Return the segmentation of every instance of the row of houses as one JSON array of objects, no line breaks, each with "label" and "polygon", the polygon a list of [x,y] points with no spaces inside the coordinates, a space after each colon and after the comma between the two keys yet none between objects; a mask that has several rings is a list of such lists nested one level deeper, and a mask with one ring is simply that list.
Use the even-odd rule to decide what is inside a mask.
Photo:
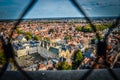
[{"label": "row of houses", "polygon": [[37,53],[44,57],[47,57],[45,58],[49,57],[53,58],[58,57],[70,58],[71,50],[70,46],[66,46],[61,44],[62,45],[58,44],[54,46],[49,42],[43,41],[34,41],[20,42],[14,41],[13,44],[14,49],[16,53],[17,57],[22,57],[20,56],[28,55],[33,53]]}]

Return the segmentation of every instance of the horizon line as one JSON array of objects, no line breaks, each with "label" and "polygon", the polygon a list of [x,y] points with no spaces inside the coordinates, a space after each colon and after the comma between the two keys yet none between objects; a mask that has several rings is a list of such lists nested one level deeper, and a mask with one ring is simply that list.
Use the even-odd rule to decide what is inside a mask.
[{"label": "horizon line", "polygon": [[[49,18],[46,17],[44,18],[29,18],[15,19],[0,19],[0,21],[6,21],[19,20],[56,20],[69,19],[85,19],[85,17],[47,17]],[[120,16],[100,16],[96,17],[97,16],[93,17],[88,17],[88,18],[93,19],[97,19],[100,18],[98,19],[108,18],[112,18],[113,19],[118,17]]]}]

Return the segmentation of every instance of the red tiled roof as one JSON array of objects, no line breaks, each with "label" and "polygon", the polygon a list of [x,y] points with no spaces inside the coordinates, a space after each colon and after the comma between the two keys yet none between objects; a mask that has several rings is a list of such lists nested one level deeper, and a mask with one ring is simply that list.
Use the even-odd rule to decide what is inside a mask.
[{"label": "red tiled roof", "polygon": [[40,63],[39,68],[44,68],[45,66],[45,64],[41,64]]}]

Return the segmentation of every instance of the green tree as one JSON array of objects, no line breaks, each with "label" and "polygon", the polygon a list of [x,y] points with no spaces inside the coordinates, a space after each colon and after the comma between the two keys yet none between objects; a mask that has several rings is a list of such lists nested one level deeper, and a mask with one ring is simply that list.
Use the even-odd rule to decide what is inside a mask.
[{"label": "green tree", "polygon": [[32,33],[30,32],[26,32],[26,35],[28,35],[32,37]]},{"label": "green tree", "polygon": [[[95,41],[98,40],[95,36],[92,40],[91,38],[91,44],[95,44]],[[104,37],[103,36],[99,36],[100,38],[101,41]]]},{"label": "green tree", "polygon": [[0,64],[4,64],[6,61],[4,54],[4,51],[2,50],[0,50]]},{"label": "green tree", "polygon": [[24,37],[28,40],[31,40],[32,38],[32,36],[28,35],[27,35]]},{"label": "green tree", "polygon": [[62,62],[58,63],[56,67],[58,71],[59,70],[71,70],[72,69],[71,65],[68,64],[68,62]]},{"label": "green tree", "polygon": [[85,32],[92,32],[93,31],[90,25],[85,25],[87,26],[83,27],[82,31]]},{"label": "green tree", "polygon": [[75,51],[75,57],[74,55],[75,59],[75,62],[80,61],[83,59],[82,52],[80,50],[76,50],[78,51]]},{"label": "green tree", "polygon": [[36,35],[34,36],[34,40],[35,40],[39,41],[40,39],[40,37]]},{"label": "green tree", "polygon": [[31,20],[29,23],[28,21],[28,24],[32,24]]},{"label": "green tree", "polygon": [[44,40],[49,42],[50,40],[50,38],[46,37],[44,37]]},{"label": "green tree", "polygon": [[17,28],[16,31],[18,34],[22,34],[23,32]]},{"label": "green tree", "polygon": [[64,39],[68,41],[69,39],[70,41],[70,36],[66,35]]},{"label": "green tree", "polygon": [[82,31],[82,27],[78,26],[74,29],[77,31]]},{"label": "green tree", "polygon": [[[101,31],[110,27],[112,25],[109,23],[107,24],[94,24],[96,29],[96,31]],[[80,26],[76,27],[77,32],[78,31],[87,32],[93,32],[93,30],[91,26],[89,25],[87,25],[83,27],[78,27]]]},{"label": "green tree", "polygon": [[72,69],[77,69],[77,68],[80,64],[83,59],[83,56],[81,51],[80,50],[76,50],[74,53],[73,58]]},{"label": "green tree", "polygon": [[120,35],[120,32],[119,31],[115,31],[111,33],[116,34]]}]

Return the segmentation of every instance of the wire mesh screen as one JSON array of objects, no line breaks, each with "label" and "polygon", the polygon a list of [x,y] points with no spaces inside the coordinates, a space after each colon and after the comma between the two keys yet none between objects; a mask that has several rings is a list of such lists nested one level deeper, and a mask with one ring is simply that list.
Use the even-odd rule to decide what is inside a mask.
[{"label": "wire mesh screen", "polygon": [[[111,22],[105,22],[103,23],[108,26],[109,26],[104,33],[104,34],[101,39],[101,31],[98,31],[98,28],[95,26],[97,26],[86,13],[84,9],[81,7],[80,2],[81,1],[73,0],[69,0],[70,3],[76,8],[78,12],[84,16],[85,22],[80,22],[84,24],[85,23],[89,24],[90,29],[91,28],[90,32],[94,33],[96,39],[96,43],[95,40],[91,41],[92,42],[97,44],[95,45],[91,43],[90,44],[96,47],[92,47],[92,48],[96,48],[96,56],[94,59],[91,57],[92,62],[88,64],[92,64],[91,67],[83,64],[86,64],[86,61],[89,61],[89,58],[85,57],[86,58],[82,59],[81,58],[84,56],[81,57],[77,57],[73,56],[72,59],[73,61],[77,59],[77,58],[79,59],[77,61],[70,63],[75,66],[72,68],[76,70],[85,69],[90,69],[78,80],[86,80],[89,75],[91,74],[94,69],[98,67],[99,64],[101,64],[100,60],[101,61],[102,61],[103,66],[99,66],[99,68],[106,68],[109,72],[112,77],[116,80],[119,80],[114,73],[115,72],[111,69],[114,68],[120,68],[119,58],[120,54],[120,23],[119,25],[120,20],[120,16],[119,16],[113,20],[111,20],[113,21],[107,20]],[[20,61],[22,65],[23,64],[25,64],[20,59],[19,57],[19,61],[16,57],[16,53],[13,47],[15,45],[12,40],[13,40],[13,34],[14,36],[16,31],[20,33],[21,33],[18,29],[22,22],[24,24],[23,18],[32,8],[37,2],[37,0],[30,0],[29,3],[22,12],[19,16],[18,19],[13,22],[15,24],[11,24],[13,27],[7,32],[6,33],[7,27],[3,28],[1,28],[1,33],[0,37],[1,39],[1,43],[4,53],[4,57],[6,58],[0,58],[2,62],[3,59],[5,61],[0,63],[5,63],[1,66],[0,75],[0,79],[4,74],[5,72],[11,64],[9,63],[11,62],[13,63],[15,68],[23,74],[26,78],[26,79],[30,80],[34,80],[31,76],[27,74],[23,68],[19,64]],[[41,41],[41,45],[39,46],[42,46],[41,49],[40,51],[42,51],[47,54],[47,52],[42,47],[45,47],[45,45],[50,45],[49,39],[47,37],[43,40]],[[78,30],[78,33],[80,29],[80,31],[82,30],[83,31],[82,34],[85,33],[85,34],[83,35],[88,36],[86,35],[89,30],[82,27],[81,29],[77,28],[79,29],[75,28]],[[47,61],[53,58],[59,57],[57,56],[59,55],[52,55],[52,52],[49,53],[51,54],[48,58],[48,54],[47,57]],[[67,44],[69,40],[68,34],[66,33],[67,35],[65,39]],[[110,44],[109,39],[115,39],[110,42],[114,44],[110,46],[109,44],[109,42]],[[52,22],[46,22],[43,20],[44,21],[40,23],[52,24]],[[25,21],[29,24],[26,26],[30,26],[32,21]],[[50,29],[50,32],[54,33],[54,29]],[[69,22],[69,20],[66,21],[66,18],[64,22],[66,25],[68,21]],[[57,50],[52,47],[51,50],[53,50],[54,49],[57,54]],[[25,52],[31,55],[32,51],[28,51],[30,52]],[[4,22],[1,21],[1,25],[5,25]],[[69,24],[73,26],[74,22],[69,23]],[[64,61],[64,58],[61,58],[61,62]],[[77,50],[72,53],[80,52]],[[44,56],[45,58],[46,56],[47,55],[42,54],[40,54]],[[59,23],[61,22],[56,20],[58,24]],[[116,54],[114,57],[113,53],[117,53]],[[102,24],[103,22],[99,22],[99,24]],[[33,35],[31,36],[35,38],[35,35]],[[109,60],[113,62],[110,64]],[[59,71],[61,67],[58,67],[58,69]],[[52,44],[55,45],[57,45],[57,43]],[[40,65],[41,68],[44,65]],[[27,36],[28,39],[31,37]],[[107,25],[107,23],[111,24],[109,25]],[[32,34],[28,33],[27,34],[31,35]],[[76,38],[78,36],[75,34]],[[30,43],[32,44],[33,42],[31,41]],[[39,51],[39,49],[35,49],[38,51]],[[54,61],[52,62],[56,62],[54,58]],[[26,34],[27,33],[22,33],[22,34]],[[36,39],[38,39],[37,37],[36,35]],[[109,55],[113,55],[112,57]],[[80,36],[78,39],[81,38]],[[39,62],[38,60],[36,63]],[[37,22],[38,21],[34,22],[37,23]],[[69,29],[72,30],[72,28]],[[58,30],[56,29],[55,29],[56,31]],[[34,42],[37,43],[37,42],[38,41]],[[51,55],[53,57],[50,57]],[[35,45],[31,46],[32,47]],[[25,27],[24,25],[23,27]],[[20,43],[19,45],[21,45]],[[38,56],[37,54],[36,56]],[[48,64],[47,62],[46,64]],[[62,64],[64,64],[63,62]],[[35,64],[34,66],[36,66]],[[54,64],[53,66],[55,66]],[[54,24],[54,21],[53,22]],[[79,21],[78,22],[79,24]],[[104,28],[104,25],[103,26]],[[46,43],[48,44],[45,44]],[[34,50],[33,52],[34,53]]]}]

